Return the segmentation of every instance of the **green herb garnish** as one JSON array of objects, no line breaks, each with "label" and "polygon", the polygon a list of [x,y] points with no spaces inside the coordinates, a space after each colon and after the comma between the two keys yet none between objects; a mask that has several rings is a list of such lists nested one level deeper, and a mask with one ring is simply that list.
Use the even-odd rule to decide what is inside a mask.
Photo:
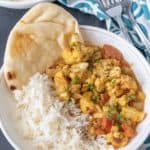
[{"label": "green herb garnish", "polygon": [[107,114],[108,118],[111,119],[114,115],[118,113],[115,106],[110,106],[108,111]]},{"label": "green herb garnish", "polygon": [[122,121],[123,119],[123,117],[121,113],[120,113],[118,114],[117,115],[117,121]]},{"label": "green herb garnish", "polygon": [[71,90],[71,85],[68,85],[67,89],[65,90],[68,92],[72,91]]},{"label": "green herb garnish", "polygon": [[91,91],[93,91],[97,88],[92,84],[90,84],[89,86],[88,84],[88,89]]},{"label": "green herb garnish", "polygon": [[72,44],[71,42],[71,47],[76,47],[78,44],[78,42],[73,42]]},{"label": "green herb garnish", "polygon": [[107,114],[108,119],[112,119],[112,115],[113,116],[109,111]]},{"label": "green herb garnish", "polygon": [[121,124],[118,122],[115,123],[115,124],[119,129],[120,131],[121,127]]},{"label": "green herb garnish", "polygon": [[99,60],[95,60],[95,63],[101,63],[101,61]]},{"label": "green herb garnish", "polygon": [[116,79],[112,79],[111,82],[113,84],[117,83],[116,82]]},{"label": "green herb garnish", "polygon": [[103,88],[98,92],[101,94],[105,92],[105,89]]},{"label": "green herb garnish", "polygon": [[96,102],[98,101],[100,97],[98,96],[100,95],[93,95],[92,98],[93,101]]},{"label": "green herb garnish", "polygon": [[132,101],[133,101],[137,98],[136,97],[135,95],[128,95],[128,97],[127,97],[129,102]]},{"label": "green herb garnish", "polygon": [[79,84],[80,80],[81,79],[77,76],[73,79],[72,79],[71,83],[72,81],[72,84]]}]

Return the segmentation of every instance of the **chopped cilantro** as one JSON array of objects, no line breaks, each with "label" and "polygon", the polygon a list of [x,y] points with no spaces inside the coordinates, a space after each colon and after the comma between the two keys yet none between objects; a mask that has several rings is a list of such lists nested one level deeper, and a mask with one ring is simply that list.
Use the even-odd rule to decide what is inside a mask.
[{"label": "chopped cilantro", "polygon": [[72,91],[71,90],[71,85],[68,85],[67,89],[65,90],[68,92]]},{"label": "chopped cilantro", "polygon": [[81,79],[77,76],[73,79],[72,80],[72,84],[79,84],[80,80]]},{"label": "chopped cilantro", "polygon": [[117,121],[122,121],[123,117],[121,113],[117,114]]},{"label": "chopped cilantro", "polygon": [[95,63],[101,63],[101,61],[99,60],[95,60]]},{"label": "chopped cilantro", "polygon": [[120,131],[121,127],[121,124],[118,122],[115,123],[115,124],[119,129]]},{"label": "chopped cilantro", "polygon": [[116,82],[116,79],[112,79],[111,82],[113,84],[117,83]]},{"label": "chopped cilantro", "polygon": [[78,42],[73,42],[72,44],[71,42],[71,47],[76,47],[78,44]]},{"label": "chopped cilantro", "polygon": [[93,101],[96,102],[99,100],[99,95],[93,95],[92,98]]},{"label": "chopped cilantro", "polygon": [[108,119],[112,119],[112,115],[109,111],[107,114]]},{"label": "chopped cilantro", "polygon": [[93,84],[89,84],[88,87],[88,88],[90,91],[94,91],[96,88]]},{"label": "chopped cilantro", "polygon": [[136,96],[132,94],[133,95],[128,95],[128,97],[127,97],[129,102],[132,101],[134,101],[136,98]]},{"label": "chopped cilantro", "polygon": [[116,107],[114,106],[110,106],[110,107],[109,111],[114,114],[117,112]]},{"label": "chopped cilantro", "polygon": [[111,119],[114,115],[118,113],[115,106],[110,106],[108,111],[107,114],[108,118]]},{"label": "chopped cilantro", "polygon": [[105,89],[103,88],[98,92],[101,94],[105,92]]}]

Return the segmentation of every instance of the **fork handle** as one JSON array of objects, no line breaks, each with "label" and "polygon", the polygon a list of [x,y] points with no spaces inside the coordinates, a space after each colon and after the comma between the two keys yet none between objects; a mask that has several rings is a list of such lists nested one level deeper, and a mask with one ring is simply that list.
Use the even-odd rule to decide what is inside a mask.
[{"label": "fork handle", "polygon": [[128,33],[127,29],[122,20],[120,16],[116,16],[115,18],[117,22],[119,25],[121,31],[124,37],[128,42],[132,43]]},{"label": "fork handle", "polygon": [[134,29],[138,34],[141,40],[145,46],[146,47],[150,50],[150,42],[145,35],[139,26],[137,22],[134,22],[133,27]]},{"label": "fork handle", "polygon": [[133,27],[135,31],[136,31],[144,45],[145,45],[145,50],[144,51],[146,55],[147,59],[149,62],[150,64],[150,42],[145,35],[139,26],[137,22],[134,22]]}]

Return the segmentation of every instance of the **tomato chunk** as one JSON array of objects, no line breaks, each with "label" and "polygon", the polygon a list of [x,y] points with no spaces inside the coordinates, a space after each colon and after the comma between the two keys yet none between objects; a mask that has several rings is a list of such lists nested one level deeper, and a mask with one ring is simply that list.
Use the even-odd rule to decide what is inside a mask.
[{"label": "tomato chunk", "polygon": [[90,109],[86,112],[89,114],[92,114],[96,111],[94,109]]},{"label": "tomato chunk", "polygon": [[121,60],[121,66],[124,67],[130,67],[129,63],[125,60],[123,60],[125,59]]},{"label": "tomato chunk", "polygon": [[100,103],[104,105],[107,101],[108,103],[109,97],[109,95],[105,93],[104,94],[100,94]]},{"label": "tomato chunk", "polygon": [[108,117],[105,117],[101,118],[101,125],[103,129],[105,129],[106,132],[110,132],[114,121],[107,118]]},{"label": "tomato chunk", "polygon": [[100,128],[96,128],[95,131],[96,135],[102,135],[106,134],[105,131]]},{"label": "tomato chunk", "polygon": [[104,49],[104,58],[111,58],[116,59],[120,61],[124,58],[123,57],[121,53],[122,52],[118,52],[120,51],[116,48],[110,45],[105,44],[103,47]]},{"label": "tomato chunk", "polygon": [[135,136],[135,134],[136,134],[134,129],[128,125],[126,124],[122,124],[121,126],[124,131],[125,135],[129,138],[131,138]]}]

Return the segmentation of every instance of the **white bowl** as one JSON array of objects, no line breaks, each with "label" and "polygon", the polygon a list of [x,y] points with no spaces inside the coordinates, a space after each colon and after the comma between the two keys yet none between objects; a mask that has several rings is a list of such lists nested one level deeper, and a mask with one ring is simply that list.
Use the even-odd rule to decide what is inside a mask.
[{"label": "white bowl", "polygon": [[[133,64],[133,70],[135,73],[139,82],[143,89],[146,95],[145,107],[144,109],[147,114],[146,118],[138,125],[137,132],[137,136],[131,140],[127,146],[121,149],[122,150],[134,150],[138,148],[144,141],[149,134],[150,132],[150,91],[150,79],[149,81],[150,73],[150,69],[149,65],[139,51],[127,42],[118,36],[114,34],[99,28],[88,26],[81,26],[81,32],[85,40],[88,41],[98,44],[107,43],[112,45],[116,47],[121,51],[125,58],[129,63]],[[12,96],[9,91],[5,83],[5,81],[3,75],[3,69],[1,69],[0,90],[0,114],[1,128],[5,136],[13,147],[16,149],[27,150],[33,149],[32,147],[32,143],[30,143],[22,138],[16,131],[16,127],[15,120],[13,116],[13,115],[15,108],[15,103]]]},{"label": "white bowl", "polygon": [[0,0],[0,6],[14,9],[23,9],[30,8],[34,5],[41,2],[51,2],[55,0]]}]

